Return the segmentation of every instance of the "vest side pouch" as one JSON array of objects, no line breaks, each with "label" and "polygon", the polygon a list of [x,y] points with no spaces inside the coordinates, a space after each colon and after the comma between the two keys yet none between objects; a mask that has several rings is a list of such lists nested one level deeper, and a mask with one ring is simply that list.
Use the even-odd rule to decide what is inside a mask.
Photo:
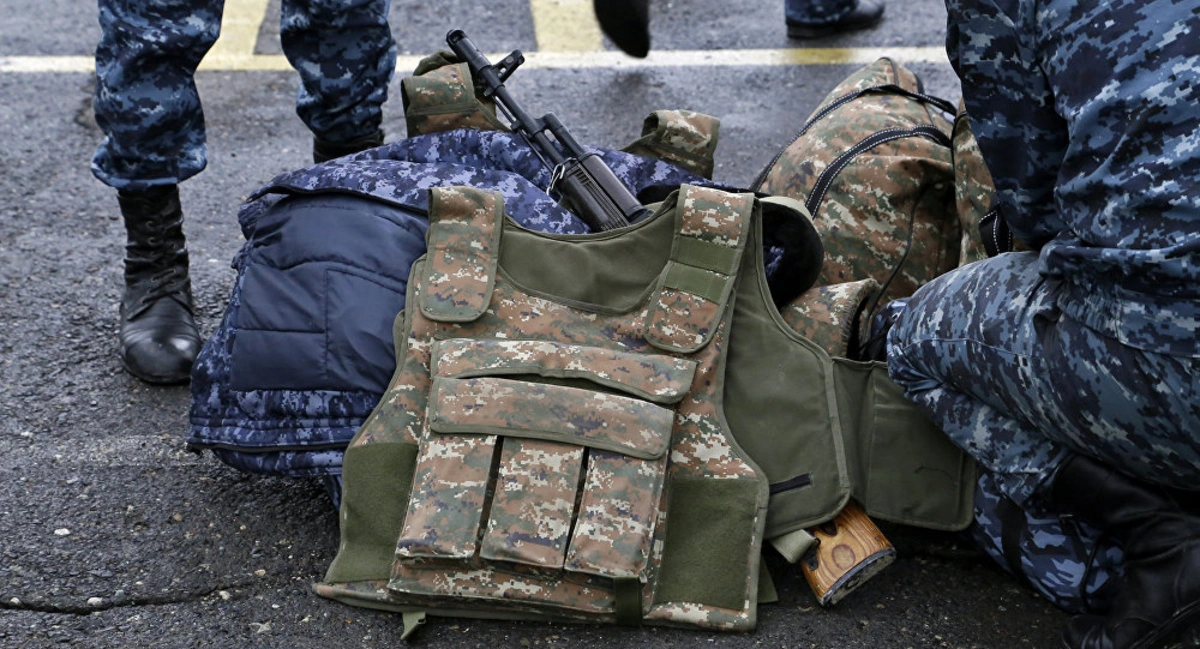
[{"label": "vest side pouch", "polygon": [[973,516],[973,496],[977,471],[975,462],[950,441],[948,437],[904,397],[902,389],[888,378],[886,364],[881,362],[860,362],[837,357],[834,361],[834,377],[855,495],[869,515],[892,522],[939,530],[959,530],[969,525]]},{"label": "vest side pouch", "polygon": [[[766,476],[771,486],[765,538],[769,539],[830,520],[851,497],[851,479],[847,470],[842,427],[835,397],[830,356],[821,346],[799,334],[786,322],[772,300],[759,255],[747,256],[747,263],[756,265],[740,271],[724,380],[725,415],[736,441]],[[756,250],[758,239],[749,242],[747,250]]]},{"label": "vest side pouch", "polygon": [[676,404],[688,394],[696,367],[695,361],[659,354],[640,354],[557,342],[498,339],[451,339],[438,341],[433,350],[433,386],[407,516],[397,544],[390,589],[402,599],[404,593],[490,600],[499,608],[542,604],[583,616],[637,616],[648,612],[653,594],[652,542],[665,500],[664,487]]}]

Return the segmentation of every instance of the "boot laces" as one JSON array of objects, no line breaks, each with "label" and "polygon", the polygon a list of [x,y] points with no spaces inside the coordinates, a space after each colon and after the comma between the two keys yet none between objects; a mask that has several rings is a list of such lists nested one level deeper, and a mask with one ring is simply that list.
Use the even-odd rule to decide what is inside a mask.
[{"label": "boot laces", "polygon": [[182,298],[181,302],[186,305],[191,302],[188,296],[190,285],[187,266],[187,250],[183,235],[181,214],[166,212],[149,215],[134,226],[138,231],[127,246],[127,273],[131,297],[136,296],[130,305],[136,310],[166,297]]}]

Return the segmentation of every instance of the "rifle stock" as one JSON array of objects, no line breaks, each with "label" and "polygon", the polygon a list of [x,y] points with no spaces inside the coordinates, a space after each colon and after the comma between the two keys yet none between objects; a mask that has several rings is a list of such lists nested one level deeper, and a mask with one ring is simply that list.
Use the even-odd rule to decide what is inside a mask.
[{"label": "rifle stock", "polygon": [[893,562],[896,555],[895,549],[879,529],[856,503],[852,501],[830,522],[818,526],[809,531],[817,540],[817,544],[801,561],[801,570],[821,605],[826,606],[834,605]]}]

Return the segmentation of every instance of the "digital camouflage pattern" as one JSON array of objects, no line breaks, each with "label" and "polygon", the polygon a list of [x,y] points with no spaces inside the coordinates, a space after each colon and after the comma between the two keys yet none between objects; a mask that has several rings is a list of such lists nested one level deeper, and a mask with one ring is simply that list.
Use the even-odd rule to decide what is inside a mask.
[{"label": "digital camouflage pattern", "polygon": [[680,195],[680,248],[668,264],[656,305],[649,312],[647,337],[652,344],[669,351],[692,352],[709,341],[733,287],[733,277],[739,268],[748,233],[749,219],[741,217],[752,209],[753,196],[749,194],[731,194],[713,191],[693,191]]},{"label": "digital camouflage pattern", "polygon": [[454,379],[439,375],[433,384],[431,395],[432,406],[427,418],[433,433],[479,433],[490,431],[525,437],[547,439],[619,452],[642,459],[659,458],[666,449],[672,417],[671,410],[637,398],[552,384],[531,384],[527,381],[489,377]]},{"label": "digital camouflage pattern", "polygon": [[[423,221],[431,187],[459,184],[501,192],[511,218],[526,228],[549,232],[579,234],[587,232],[586,224],[557,204],[544,190],[551,176],[520,136],[500,131],[459,130],[404,139],[360,154],[281,174],[252,195],[239,211],[238,218],[246,243],[232,263],[238,274],[222,321],[202,348],[192,373],[189,446],[210,449],[223,461],[241,470],[276,475],[303,476],[331,476],[330,493],[337,499],[344,448],[378,402],[387,386],[384,381],[367,390],[234,389],[230,383],[238,317],[248,269],[259,262],[252,252],[259,241],[258,227],[282,198],[335,192],[376,200],[408,210]],[[667,163],[617,151],[601,150],[602,158],[634,193],[653,185],[704,184],[707,180]],[[377,333],[391,347],[391,327]]]},{"label": "digital camouflage pattern", "polygon": [[940,113],[941,100],[923,98],[919,80],[910,70],[888,59],[881,59],[851,75],[831,91],[812,114],[797,137],[761,173],[754,187],[769,194],[790,197],[805,203],[825,248],[825,260],[817,286],[874,278],[884,289],[883,302],[911,294],[916,287],[958,265],[961,229],[956,215],[949,120]]},{"label": "digital camouflage pattern", "polygon": [[631,354],[616,350],[600,349],[552,341],[503,340],[473,341],[443,340],[437,344],[438,373],[443,376],[460,377],[486,374],[494,375],[527,373],[532,367],[555,377],[584,378],[598,384],[618,389],[656,403],[675,403],[682,399],[690,387],[695,369],[693,361],[665,355]]},{"label": "digital camouflage pattern", "polygon": [[458,61],[453,52],[443,51],[421,60],[411,76],[404,77],[400,82],[408,136],[414,136],[466,128],[485,130],[508,130],[507,126],[497,118],[495,105],[492,99],[478,96],[468,64]]},{"label": "digital camouflage pattern", "polygon": [[[323,596],[374,607],[492,611],[533,618],[605,622],[617,621],[616,607],[631,594],[621,583],[632,584],[639,616],[647,623],[696,625],[727,630],[752,628],[766,498],[766,482],[734,445],[720,412],[719,377],[730,314],[720,306],[703,321],[666,317],[673,331],[657,336],[667,341],[706,341],[690,353],[665,353],[651,332],[661,290],[645,293],[641,304],[619,312],[582,310],[565,301],[523,290],[501,273],[480,277],[484,265],[446,277],[426,258],[414,266],[409,303],[428,304],[422,292],[435,283],[463,282],[462,294],[473,295],[479,286],[490,286],[487,305],[473,321],[433,320],[444,312],[422,309],[406,313],[400,364],[386,393],[351,444],[346,470],[353,473],[358,450],[400,443],[416,445],[415,478],[391,565],[379,569],[389,572],[346,583],[328,579],[316,588]],[[655,599],[672,496],[665,484],[686,479],[752,484],[759,495],[740,549],[748,566],[737,608]],[[655,218],[675,219],[676,235],[727,251],[717,257],[736,269],[754,205],[752,197],[687,186],[677,204]],[[443,219],[463,223],[465,214],[498,224],[498,195],[485,200],[475,188],[435,189],[433,228]],[[459,228],[445,240],[445,250],[468,250],[476,244],[469,228]],[[594,377],[600,382],[562,384],[557,381]],[[684,335],[688,326],[710,331]],[[343,522],[343,538],[356,538]]]},{"label": "digital camouflage pattern", "polygon": [[[991,211],[992,198],[995,190],[991,176],[970,126],[970,121],[961,100],[953,123],[952,140],[952,153],[956,207],[962,232],[962,242],[959,254],[959,266],[986,258],[988,255],[981,238],[980,224]],[[996,242],[997,249],[1001,249],[1002,244]]]},{"label": "digital camouflage pattern", "polygon": [[997,491],[1029,513],[1030,526],[1048,541],[1022,548],[1022,561],[1038,588],[1069,609],[1079,606],[1079,596],[1057,594],[1066,580],[1053,565],[1087,565],[1087,553],[1069,540],[1073,533],[1055,526],[1044,488],[1063,457],[1072,452],[1086,454],[1146,482],[1177,487],[1196,484],[1200,475],[1200,390],[1196,380],[1200,362],[1200,262],[1200,146],[1200,113],[1194,110],[1200,85],[1200,14],[1193,3],[1172,0],[1100,1],[951,0],[947,51],[962,81],[971,125],[996,187],[996,208],[1018,239],[1033,245],[1035,252],[1011,253],[972,264],[931,282],[916,293],[889,337],[889,369],[915,403],[990,471]]},{"label": "digital camouflage pattern", "polygon": [[[430,193],[430,211],[442,217],[431,221],[426,237],[429,274],[419,307],[424,315],[440,320],[460,322],[473,320],[480,315],[490,299],[498,261],[502,199],[496,193],[447,191]],[[485,213],[493,218],[480,218],[478,213]]]},{"label": "digital camouflage pattern", "polygon": [[715,117],[688,110],[659,110],[652,113],[644,120],[641,138],[621,149],[626,152],[666,161],[711,180],[715,164],[715,150],[719,140],[720,120]]},{"label": "digital camouflage pattern", "polygon": [[[105,137],[93,157],[92,171],[102,182],[118,189],[140,190],[150,186],[176,184],[200,172],[206,165],[205,128],[200,99],[193,77],[196,68],[217,39],[221,24],[222,4],[196,0],[163,0],[150,4],[136,0],[98,0],[102,36],[96,51],[95,117]],[[350,3],[327,0],[283,0],[281,11],[281,40],[284,53],[301,78],[296,111],[315,136],[330,142],[350,142],[378,131],[396,59],[396,46],[387,20],[390,0],[356,0]]]},{"label": "digital camouflage pattern", "polygon": [[[433,187],[464,186],[498,190],[502,195],[510,215],[526,228],[551,233],[582,234],[590,231],[583,221],[562,207],[546,193],[552,174],[521,136],[508,132],[463,129],[403,139],[360,153],[278,175],[251,195],[238,214],[244,229],[283,195],[346,192],[426,212],[428,208],[428,190]],[[593,149],[634,194],[653,186],[677,187],[684,183],[710,185],[710,181],[665,162],[607,149]]]},{"label": "digital camouflage pattern", "polygon": [[[510,130],[508,126],[496,117],[495,102],[477,91],[468,64],[459,61],[454,52],[442,51],[425,58],[419,63],[412,76],[404,78],[401,83],[409,136],[466,128],[486,130]],[[622,149],[628,153],[668,162],[710,180],[715,166],[714,155],[718,140],[720,119],[689,110],[657,110],[644,119],[640,138]]]},{"label": "digital camouflage pattern", "polygon": [[[1197,215],[1200,210],[1200,152],[1196,144],[1200,116],[1191,107],[1199,95],[1200,15],[1194,2],[1184,0],[1056,1],[1045,3],[1016,0],[951,0],[947,50],[963,82],[965,105],[997,189],[998,205],[1017,238],[1041,251],[1040,267],[1043,274],[1090,290],[1092,286],[1122,288],[1072,316],[1138,347],[1154,349],[1169,341],[1177,354],[1196,355],[1200,342],[1193,328],[1153,330],[1172,321],[1188,322],[1195,317],[1200,286],[1196,281]],[[1153,297],[1188,299],[1191,307],[1153,324],[1138,314],[1172,306]]]},{"label": "digital camouflage pattern", "polygon": [[781,316],[790,327],[822,348],[832,357],[851,357],[851,348],[855,341],[864,339],[862,332],[856,330],[865,319],[861,316],[868,304],[880,289],[880,285],[872,278],[857,281],[811,288],[780,310]]},{"label": "digital camouflage pattern", "polygon": [[1123,552],[1111,537],[1073,517],[1062,517],[1058,513],[1037,507],[1021,508],[1003,494],[993,474],[982,474],[977,486],[975,498],[975,521],[970,530],[971,536],[981,549],[1007,571],[1060,607],[1073,612],[1109,610],[1123,571]]},{"label": "digital camouflage pattern", "polygon": [[[1194,358],[1144,352],[1124,345],[1064,315],[1059,306],[1063,297],[1061,283],[1047,282],[1037,271],[1036,253],[1011,253],[974,263],[927,284],[914,295],[889,335],[888,372],[907,394],[951,439],[992,473],[1001,492],[1022,507],[1050,509],[1045,491],[1048,480],[1068,452],[1083,452],[1153,483],[1174,486],[1195,484],[1200,457],[1197,441],[1191,433],[1200,422],[1194,387],[1200,361]],[[1087,561],[1083,555],[1045,558],[1045,562]],[[1180,386],[1178,391],[1147,390],[1147,385]],[[1049,546],[1070,551],[1075,548],[1053,541]],[[1019,313],[1022,317],[998,318],[1005,312]]]}]

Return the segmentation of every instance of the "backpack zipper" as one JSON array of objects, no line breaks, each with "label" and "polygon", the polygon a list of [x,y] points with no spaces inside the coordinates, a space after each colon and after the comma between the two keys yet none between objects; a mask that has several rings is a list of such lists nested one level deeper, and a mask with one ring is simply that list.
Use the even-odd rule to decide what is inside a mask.
[{"label": "backpack zipper", "polygon": [[956,114],[956,107],[950,102],[942,98],[920,92],[911,91],[893,83],[873,86],[841,96],[832,102],[816,114],[789,140],[787,145],[781,148],[757,176],[750,186],[753,191],[761,191],[762,185],[770,171],[786,151],[788,147],[803,135],[817,122],[838,108],[858,98],[870,93],[895,93],[935,107],[952,115]]},{"label": "backpack zipper", "polygon": [[816,210],[838,173],[860,154],[876,146],[889,141],[911,137],[924,137],[948,147],[951,145],[950,137],[933,125],[922,125],[910,129],[894,128],[878,131],[860,141],[832,161],[818,178],[805,203],[811,217],[816,218]]}]

